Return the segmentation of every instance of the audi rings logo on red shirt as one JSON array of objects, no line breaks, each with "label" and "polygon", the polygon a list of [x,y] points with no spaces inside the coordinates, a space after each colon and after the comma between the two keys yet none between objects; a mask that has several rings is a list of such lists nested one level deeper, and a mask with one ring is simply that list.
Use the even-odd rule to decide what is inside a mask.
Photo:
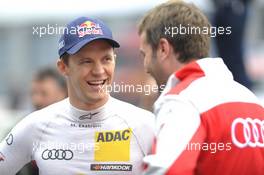
[{"label": "audi rings logo on red shirt", "polygon": [[243,148],[248,146],[251,147],[264,147],[264,120],[262,121],[258,119],[254,119],[248,118],[245,119],[241,118],[236,118],[232,123],[231,130],[232,142],[237,146],[240,148]]},{"label": "audi rings logo on red shirt", "polygon": [[45,160],[71,160],[73,157],[73,152],[71,150],[55,149],[49,150],[47,149],[43,151],[42,155],[42,159]]}]

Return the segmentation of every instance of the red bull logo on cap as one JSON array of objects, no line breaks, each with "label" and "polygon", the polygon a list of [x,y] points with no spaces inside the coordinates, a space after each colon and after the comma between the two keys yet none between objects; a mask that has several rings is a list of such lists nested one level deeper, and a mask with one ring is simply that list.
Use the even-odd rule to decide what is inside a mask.
[{"label": "red bull logo on cap", "polygon": [[87,21],[83,23],[79,26],[81,27],[90,28],[100,28],[99,24],[97,24],[91,21]]},{"label": "red bull logo on cap", "polygon": [[80,37],[84,37],[86,35],[103,35],[102,29],[101,28],[99,24],[91,21],[85,21],[85,22],[79,25],[78,28],[78,36]]}]

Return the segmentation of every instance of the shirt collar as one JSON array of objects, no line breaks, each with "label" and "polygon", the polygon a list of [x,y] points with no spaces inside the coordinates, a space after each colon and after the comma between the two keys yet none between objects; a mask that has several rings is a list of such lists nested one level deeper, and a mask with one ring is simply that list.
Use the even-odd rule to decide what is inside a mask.
[{"label": "shirt collar", "polygon": [[68,111],[71,118],[76,121],[81,122],[96,122],[104,120],[109,116],[111,107],[110,106],[112,99],[113,101],[112,97],[109,97],[108,101],[102,106],[96,109],[92,110],[82,110],[77,108],[70,104],[69,99],[68,100]]},{"label": "shirt collar", "polygon": [[161,94],[154,104],[154,109],[158,109],[161,104],[162,99],[172,88],[176,86],[181,82],[187,79],[196,78],[200,78],[198,77],[204,76],[208,78],[212,78],[211,77],[215,80],[220,80],[218,81],[224,80],[226,81],[233,80],[233,76],[232,74],[224,63],[224,61],[220,58],[203,58],[186,64],[180,69],[175,72],[169,77],[165,87]]}]

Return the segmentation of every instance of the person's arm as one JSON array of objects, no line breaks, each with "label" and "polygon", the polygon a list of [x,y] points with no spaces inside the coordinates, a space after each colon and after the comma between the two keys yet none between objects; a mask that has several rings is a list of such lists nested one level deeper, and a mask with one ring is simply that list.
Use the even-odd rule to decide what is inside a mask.
[{"label": "person's arm", "polygon": [[155,153],[151,155],[144,158],[145,163],[147,163],[148,167],[145,172],[145,175],[167,174],[180,175],[190,175],[194,174],[194,172],[200,150],[198,149],[194,150],[193,148],[199,148],[191,146],[193,145],[202,144],[205,138],[205,129],[201,124],[200,115],[198,111],[191,103],[184,101],[176,99],[170,99],[163,103],[157,115],[157,121],[159,128],[156,145],[155,146]]},{"label": "person's arm", "polygon": [[23,167],[26,163],[30,162],[31,158],[31,154],[33,149],[33,145],[34,129],[33,123],[34,119],[31,118],[34,116],[29,116],[25,118],[15,126],[7,136],[8,137],[4,138],[0,144],[0,174],[3,175],[13,175]]}]

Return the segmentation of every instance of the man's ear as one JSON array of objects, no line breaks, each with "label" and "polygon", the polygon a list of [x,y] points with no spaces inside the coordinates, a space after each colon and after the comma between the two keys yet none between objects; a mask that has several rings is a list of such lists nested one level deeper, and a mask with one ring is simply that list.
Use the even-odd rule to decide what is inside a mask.
[{"label": "man's ear", "polygon": [[60,73],[64,76],[68,76],[68,67],[64,62],[62,59],[58,59],[57,62],[57,68]]},{"label": "man's ear", "polygon": [[161,38],[159,42],[157,53],[158,55],[159,53],[158,58],[162,59],[160,60],[163,61],[167,58],[169,58],[171,52],[171,48],[170,44],[167,39],[163,38]]}]

